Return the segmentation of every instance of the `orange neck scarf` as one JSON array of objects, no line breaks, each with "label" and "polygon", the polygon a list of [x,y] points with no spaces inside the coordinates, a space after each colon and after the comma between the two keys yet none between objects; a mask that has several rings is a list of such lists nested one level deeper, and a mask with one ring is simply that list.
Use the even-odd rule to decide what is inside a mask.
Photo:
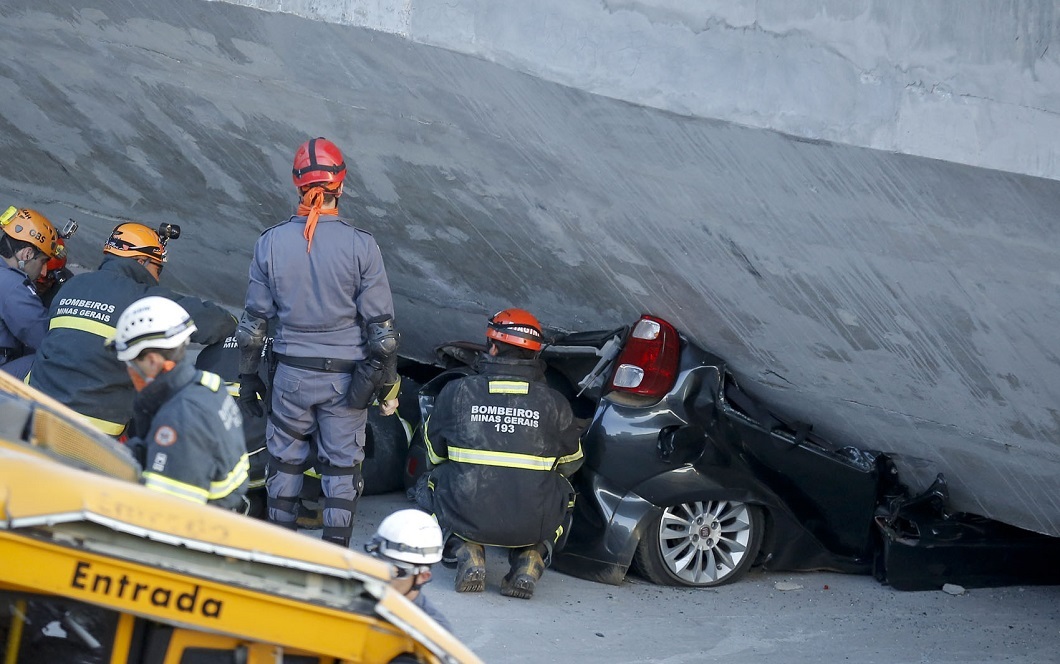
[{"label": "orange neck scarf", "polygon": [[[315,185],[305,190],[302,194],[302,202],[298,204],[298,216],[305,216],[305,230],[301,232],[306,241],[305,249],[306,255],[313,247],[313,235],[317,230],[317,221],[324,210],[324,194],[333,194],[337,197],[342,186],[340,182],[331,182],[327,185]],[[328,214],[338,214],[338,205],[332,208],[328,208]]]},{"label": "orange neck scarf", "polygon": [[306,255],[313,247],[313,235],[317,230],[317,221],[320,216],[320,210],[324,204],[324,191],[323,187],[312,187],[302,195],[302,202],[298,204],[298,214],[305,217],[305,230],[301,232],[306,241],[305,249]]}]

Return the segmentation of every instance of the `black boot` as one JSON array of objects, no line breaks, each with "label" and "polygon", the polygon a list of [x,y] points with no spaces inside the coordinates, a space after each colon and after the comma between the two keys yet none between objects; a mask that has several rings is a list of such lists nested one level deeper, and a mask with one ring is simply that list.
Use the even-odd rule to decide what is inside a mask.
[{"label": "black boot", "polygon": [[528,599],[532,598],[536,584],[542,575],[545,567],[543,557],[537,547],[527,547],[509,556],[511,568],[502,581],[501,594],[510,597]]},{"label": "black boot", "polygon": [[443,548],[441,563],[445,567],[451,569],[455,569],[458,563],[457,552],[461,547],[463,540],[457,536],[450,534],[446,539]]},{"label": "black boot", "polygon": [[482,592],[485,587],[485,555],[483,545],[462,541],[456,548],[457,570],[455,584],[456,592]]},{"label": "black boot", "polygon": [[327,542],[338,545],[344,548],[348,549],[350,542],[350,538],[346,537],[336,536],[324,536],[321,541]]}]

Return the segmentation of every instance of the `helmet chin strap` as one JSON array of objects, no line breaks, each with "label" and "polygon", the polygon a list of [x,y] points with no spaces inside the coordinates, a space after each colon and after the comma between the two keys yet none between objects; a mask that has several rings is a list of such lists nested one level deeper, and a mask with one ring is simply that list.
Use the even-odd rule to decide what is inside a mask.
[{"label": "helmet chin strap", "polygon": [[[414,591],[418,591],[432,579],[432,574],[429,570],[417,573],[414,577],[413,584],[406,595]],[[421,575],[425,575],[426,579],[421,583],[417,581]]]}]

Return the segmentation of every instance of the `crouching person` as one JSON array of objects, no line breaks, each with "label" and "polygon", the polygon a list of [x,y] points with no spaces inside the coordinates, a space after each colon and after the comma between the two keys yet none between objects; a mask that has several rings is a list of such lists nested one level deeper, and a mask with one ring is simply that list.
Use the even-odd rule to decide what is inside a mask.
[{"label": "crouching person", "polygon": [[189,339],[197,329],[187,311],[174,301],[160,296],[148,296],[133,302],[118,318],[115,337],[108,343],[124,363],[137,391],[128,445],[143,464],[143,482],[151,489],[199,503],[207,503],[230,509],[242,510],[248,479],[248,461],[242,428],[242,417],[235,402],[227,393],[220,377],[213,373],[196,370],[186,356]]},{"label": "crouching person", "polygon": [[436,467],[421,478],[417,488],[417,504],[435,515],[449,535],[445,562],[458,564],[455,585],[457,592],[483,592],[486,578],[484,545],[504,547],[509,551],[510,570],[501,583],[501,595],[530,600],[556,545],[563,541],[575,493],[567,479],[584,461],[579,439],[580,423],[574,420],[568,399],[548,385],[539,355],[544,343],[540,323],[530,312],[512,308],[496,313],[489,321],[486,332],[487,353],[479,358],[479,373],[451,381],[442,388],[422,429],[429,459]]},{"label": "crouching person", "polygon": [[374,557],[390,562],[398,571],[390,585],[425,612],[440,625],[451,632],[452,628],[446,618],[430,603],[421,589],[432,577],[431,566],[441,560],[443,545],[441,529],[433,517],[417,509],[404,509],[391,514],[383,520],[372,539],[365,546],[365,550]]}]

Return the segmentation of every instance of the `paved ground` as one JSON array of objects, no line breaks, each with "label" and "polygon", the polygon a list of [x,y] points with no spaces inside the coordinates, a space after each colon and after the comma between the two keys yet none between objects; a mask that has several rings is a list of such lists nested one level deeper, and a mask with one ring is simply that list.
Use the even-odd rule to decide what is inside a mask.
[{"label": "paved ground", "polygon": [[[592,583],[557,573],[546,573],[532,601],[505,598],[497,591],[507,563],[500,553],[490,552],[486,592],[476,595],[458,594],[453,590],[454,572],[439,566],[426,592],[453,623],[458,634],[485,662],[587,662],[680,664],[706,662],[836,662],[885,663],[1060,662],[1060,586],[973,589],[958,597],[941,592],[898,592],[868,577],[820,573],[753,573],[741,583],[714,590],[690,590],[656,586],[632,577],[620,587]],[[366,497],[359,508],[353,546],[364,544],[384,516],[408,505],[401,493]],[[778,590],[778,584],[800,586],[793,590]]]}]

